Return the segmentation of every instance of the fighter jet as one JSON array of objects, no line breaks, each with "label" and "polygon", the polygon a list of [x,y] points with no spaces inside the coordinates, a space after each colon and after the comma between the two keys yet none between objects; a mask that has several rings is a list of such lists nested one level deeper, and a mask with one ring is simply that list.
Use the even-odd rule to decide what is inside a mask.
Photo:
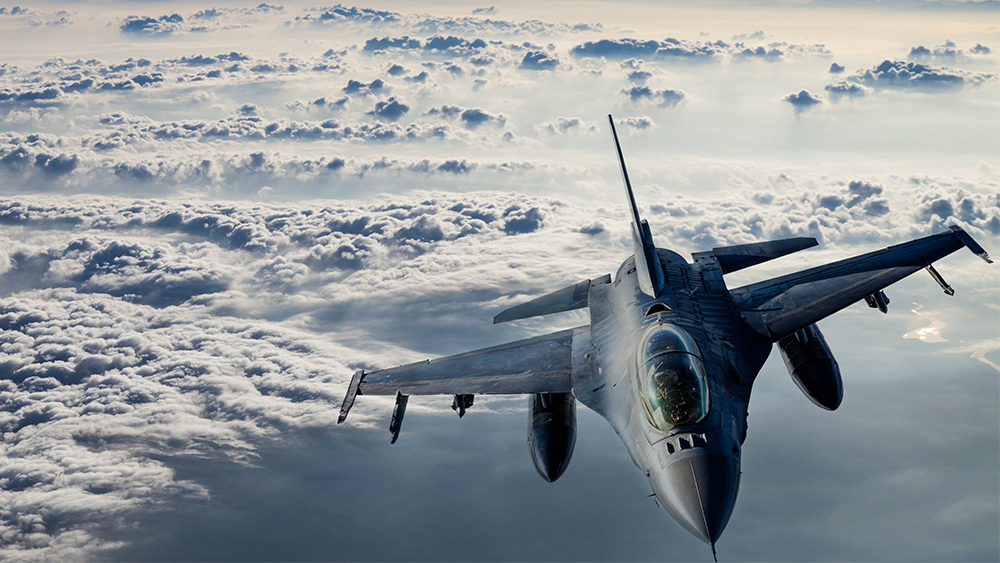
[{"label": "fighter jet", "polygon": [[615,274],[587,279],[501,312],[492,321],[500,323],[589,307],[589,325],[466,353],[378,371],[357,371],[351,380],[338,420],[343,423],[358,395],[396,395],[389,430],[397,441],[409,395],[452,394],[460,418],[472,404],[475,394],[528,394],[528,448],[539,475],[549,483],[565,472],[576,443],[576,401],[602,415],[618,434],[635,465],[645,474],[657,502],[685,529],[714,548],[733,512],[741,477],[741,449],[746,437],[748,405],[754,380],[776,343],[793,381],[814,404],[830,411],[838,408],[844,395],[840,370],[817,322],[861,300],[885,314],[889,303],[884,288],[920,270],[926,270],[948,296],[955,292],[931,264],[965,246],[990,264],[988,253],[960,227],[873,252],[729,290],[724,275],[817,245],[814,238],[795,238],[716,248],[692,255],[693,262],[655,245],[648,223],[640,217],[613,120],[609,118],[630,212],[634,254],[623,261]]}]

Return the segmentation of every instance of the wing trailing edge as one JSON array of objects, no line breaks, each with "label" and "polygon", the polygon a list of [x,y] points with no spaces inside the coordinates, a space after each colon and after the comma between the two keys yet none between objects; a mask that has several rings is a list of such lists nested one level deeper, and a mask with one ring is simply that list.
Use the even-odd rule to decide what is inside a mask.
[{"label": "wing trailing edge", "polygon": [[964,246],[988,262],[989,258],[984,249],[959,227],[951,227],[950,231],[929,236],[854,257],[734,289],[731,294],[744,319],[758,331],[776,341],[867,297],[880,298],[886,303],[875,303],[881,311],[887,303],[882,289],[922,269],[926,269],[947,294],[952,295],[954,291],[930,264],[960,249]]}]

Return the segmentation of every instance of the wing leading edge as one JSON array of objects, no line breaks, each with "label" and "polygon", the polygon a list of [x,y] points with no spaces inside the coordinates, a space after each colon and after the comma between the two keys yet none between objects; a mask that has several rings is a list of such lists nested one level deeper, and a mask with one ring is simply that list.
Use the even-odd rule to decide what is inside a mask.
[{"label": "wing leading edge", "polygon": [[345,398],[341,413],[341,423],[346,416],[356,395],[420,395],[443,394],[465,395],[482,394],[511,394],[566,393],[572,391],[572,377],[585,375],[590,363],[586,356],[590,339],[590,326],[584,326],[550,334],[460,354],[367,373],[363,371],[356,372]]},{"label": "wing leading edge", "polygon": [[922,238],[866,254],[734,289],[731,293],[738,307],[749,324],[776,341],[818,321],[858,301],[879,292],[884,288],[917,271],[926,268],[947,293],[953,291],[930,264],[965,246],[985,260],[991,262],[985,251],[961,228],[952,226],[951,231]]}]

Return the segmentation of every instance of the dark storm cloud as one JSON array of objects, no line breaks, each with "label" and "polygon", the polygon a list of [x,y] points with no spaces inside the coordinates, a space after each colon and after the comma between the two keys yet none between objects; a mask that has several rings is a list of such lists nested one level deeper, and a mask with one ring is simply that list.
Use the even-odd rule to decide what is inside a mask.
[{"label": "dark storm cloud", "polygon": [[874,89],[919,90],[930,92],[946,92],[960,90],[968,85],[976,85],[983,82],[996,80],[996,75],[961,70],[944,67],[935,67],[910,61],[894,61],[886,60],[871,69],[860,70],[854,74],[846,77],[847,81],[857,83]]},{"label": "dark storm cloud", "polygon": [[542,51],[530,51],[524,55],[518,68],[530,70],[554,70],[558,67],[560,63],[558,59]]},{"label": "dark storm cloud", "polygon": [[643,57],[664,60],[702,62],[717,62],[730,46],[724,42],[718,41],[713,43],[693,42],[680,39],[668,38],[662,41],[648,40],[644,41],[630,38],[626,39],[589,41],[571,48],[570,53],[577,58],[626,58]]},{"label": "dark storm cloud", "polygon": [[782,100],[791,104],[797,114],[810,109],[815,106],[823,103],[822,98],[803,89],[801,92],[786,95]]},{"label": "dark storm cloud", "polygon": [[629,88],[624,88],[619,92],[624,95],[634,104],[640,105],[652,103],[660,107],[674,107],[680,103],[686,97],[683,91],[672,89],[657,90],[646,86],[641,86],[633,85]]}]

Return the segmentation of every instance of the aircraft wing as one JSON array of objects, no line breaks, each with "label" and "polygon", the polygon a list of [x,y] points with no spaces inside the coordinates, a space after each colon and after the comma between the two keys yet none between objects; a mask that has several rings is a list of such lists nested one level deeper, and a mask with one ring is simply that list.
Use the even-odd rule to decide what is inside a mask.
[{"label": "aircraft wing", "polygon": [[468,394],[509,394],[564,393],[572,391],[572,375],[584,375],[590,364],[587,354],[589,350],[590,326],[585,326],[474,351],[367,373],[363,370],[356,373],[349,387],[342,411],[342,421],[357,395],[389,395]]},{"label": "aircraft wing", "polygon": [[[960,227],[952,227],[951,231],[925,237],[877,251],[731,290],[734,301],[746,320],[753,326],[776,341],[826,317],[860,300],[868,298],[875,302],[885,297],[879,294],[882,289],[925,267],[948,294],[954,293],[930,264],[965,246],[988,262],[988,254]],[[883,300],[878,307],[886,307]]]}]

